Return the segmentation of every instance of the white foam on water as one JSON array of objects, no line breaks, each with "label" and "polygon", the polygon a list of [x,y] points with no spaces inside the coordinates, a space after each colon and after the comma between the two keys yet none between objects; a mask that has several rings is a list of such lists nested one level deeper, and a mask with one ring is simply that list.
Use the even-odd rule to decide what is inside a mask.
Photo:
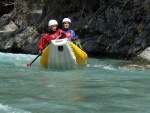
[{"label": "white foam on water", "polygon": [[103,68],[107,70],[115,70],[115,68],[114,67],[110,65],[111,66],[104,66]]},{"label": "white foam on water", "polygon": [[20,63],[15,63],[15,66],[20,67],[26,67],[26,64]]},{"label": "white foam on water", "polygon": [[117,70],[111,65],[104,65],[100,64],[98,65],[94,65],[90,67],[100,68],[108,70]]},{"label": "white foam on water", "polygon": [[0,104],[0,110],[8,110],[10,108],[6,105],[4,105]]},{"label": "white foam on water", "polygon": [[119,65],[119,67],[120,70],[130,71],[141,70],[145,70],[145,68],[141,66],[131,65],[127,66],[120,67]]},{"label": "white foam on water", "polygon": [[3,113],[32,113],[27,111],[26,111],[19,109],[13,108],[7,105],[4,105],[0,104],[0,112]]},{"label": "white foam on water", "polygon": [[4,53],[0,52],[0,56],[5,58],[6,57],[10,58],[8,57],[13,58],[15,58],[15,60],[19,60],[26,59],[30,60],[36,57],[36,55],[26,54],[18,54],[8,53]]},{"label": "white foam on water", "polygon": [[[18,54],[8,53],[4,53],[0,52],[0,61],[4,62],[8,64],[13,65],[17,67],[26,67],[26,64],[30,63],[36,56],[37,55],[25,54]],[[37,60],[38,62],[38,59]]]},{"label": "white foam on water", "polygon": [[51,88],[56,87],[58,87],[52,84],[48,84],[50,85],[45,86],[50,88],[53,87]]}]

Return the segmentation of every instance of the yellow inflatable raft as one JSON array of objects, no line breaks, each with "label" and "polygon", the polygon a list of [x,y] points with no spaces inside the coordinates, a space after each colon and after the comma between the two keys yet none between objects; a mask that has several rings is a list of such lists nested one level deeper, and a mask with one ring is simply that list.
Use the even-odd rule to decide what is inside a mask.
[{"label": "yellow inflatable raft", "polygon": [[58,40],[52,40],[51,44],[46,47],[43,51],[40,61],[41,65],[46,68],[55,69],[75,69],[78,65],[82,66],[86,66],[87,65],[88,55],[86,53],[73,43],[69,41],[66,39],[60,39]]}]

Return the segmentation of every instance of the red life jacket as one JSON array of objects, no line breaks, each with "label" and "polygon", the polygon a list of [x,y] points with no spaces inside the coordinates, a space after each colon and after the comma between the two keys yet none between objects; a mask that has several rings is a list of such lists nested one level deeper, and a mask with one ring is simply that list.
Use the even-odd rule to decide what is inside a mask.
[{"label": "red life jacket", "polygon": [[72,38],[72,34],[70,32],[66,32],[65,35],[62,35],[61,38]]},{"label": "red life jacket", "polygon": [[61,34],[62,30],[58,29],[55,33],[51,34],[48,34],[48,33],[43,36],[39,44],[38,48],[39,50],[43,50],[45,46],[47,43],[51,43],[51,40],[54,40]]}]

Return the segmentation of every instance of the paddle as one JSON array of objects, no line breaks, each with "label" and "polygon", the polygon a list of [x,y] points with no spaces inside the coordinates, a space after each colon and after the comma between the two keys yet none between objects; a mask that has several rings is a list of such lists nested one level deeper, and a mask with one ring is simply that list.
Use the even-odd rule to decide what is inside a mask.
[{"label": "paddle", "polygon": [[[36,59],[40,56],[41,56],[41,54],[37,54],[39,55],[37,56],[28,64],[25,65],[27,66],[31,66]],[[60,34],[55,40],[59,39],[61,36]],[[48,45],[49,45],[49,44],[48,43]],[[44,50],[43,49],[43,51],[44,51]]]},{"label": "paddle", "polygon": [[36,56],[37,57],[33,59],[33,61],[28,64],[25,65],[27,66],[31,66],[34,61],[41,55],[39,54],[40,55]]},{"label": "paddle", "polygon": [[83,49],[81,45],[80,40],[78,37],[78,35],[74,37],[76,38],[73,40],[75,40],[75,44],[81,49]]},{"label": "paddle", "polygon": [[80,42],[80,39],[78,39],[78,42],[80,49],[83,49]]}]

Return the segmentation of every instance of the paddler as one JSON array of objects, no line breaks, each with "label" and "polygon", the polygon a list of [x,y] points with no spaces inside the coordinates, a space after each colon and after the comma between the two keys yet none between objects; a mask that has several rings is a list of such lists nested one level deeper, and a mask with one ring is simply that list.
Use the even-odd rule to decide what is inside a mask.
[{"label": "paddler", "polygon": [[55,40],[56,39],[61,35],[65,35],[66,34],[62,31],[64,30],[58,29],[58,22],[55,20],[50,20],[48,23],[48,30],[49,32],[43,35],[39,43],[38,48],[39,52],[38,53],[40,56],[42,53],[42,51],[45,47],[45,45],[51,43],[51,40]]},{"label": "paddler", "polygon": [[63,26],[63,30],[65,33],[66,34],[61,37],[64,38],[68,38],[69,41],[73,41],[76,35],[73,29],[72,31],[71,28],[70,30],[71,22],[70,18],[64,18],[62,21]]},{"label": "paddler", "polygon": [[70,18],[65,18],[62,20],[63,28],[64,33],[65,32],[63,36],[60,38],[68,38],[68,40],[73,42],[74,43],[78,46],[79,46],[80,49],[82,49],[82,47],[80,41],[78,37],[79,36],[75,34],[75,31],[70,29],[71,23],[71,22]]}]

